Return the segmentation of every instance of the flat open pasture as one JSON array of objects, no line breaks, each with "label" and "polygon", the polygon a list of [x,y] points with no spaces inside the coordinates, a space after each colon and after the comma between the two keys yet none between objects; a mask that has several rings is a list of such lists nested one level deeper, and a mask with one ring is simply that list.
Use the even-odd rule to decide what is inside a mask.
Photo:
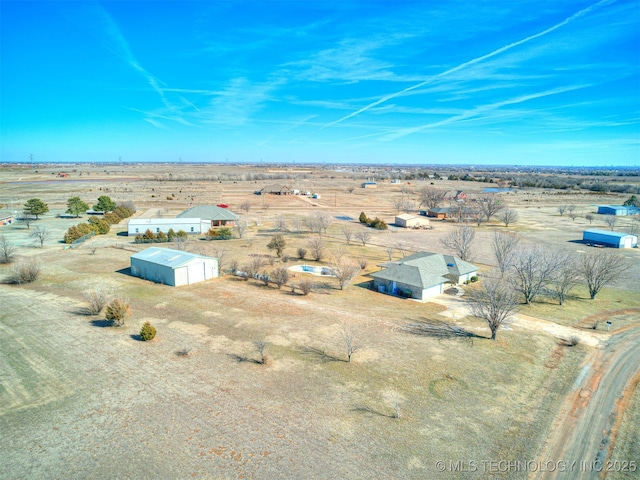
[{"label": "flat open pasture", "polygon": [[[372,231],[368,242],[346,241],[342,229],[366,230],[357,220],[360,212],[392,222],[396,212],[392,201],[401,195],[412,195],[430,181],[399,185],[382,182],[376,190],[359,189],[363,173],[318,171],[304,173],[287,171],[293,178],[265,179],[254,176],[269,173],[256,167],[186,166],[170,174],[148,165],[109,167],[76,166],[69,179],[50,181],[58,167],[43,171],[8,169],[1,170],[2,203],[21,204],[34,196],[48,203],[51,211],[33,225],[47,226],[54,233],[42,249],[36,247],[20,223],[0,231],[17,246],[17,258],[37,256],[42,266],[41,278],[29,285],[7,285],[11,265],[0,265],[0,472],[1,478],[483,478],[486,472],[440,472],[436,461],[534,460],[559,407],[593,348],[584,344],[571,348],[545,331],[514,326],[501,330],[493,343],[483,322],[447,314],[447,303],[405,300],[370,291],[367,275],[388,259],[387,246],[394,244],[393,259],[417,249],[445,253],[439,240],[455,224],[432,220],[433,230]],[[321,210],[336,220],[322,236],[328,252],[341,252],[367,264],[363,272],[343,291],[334,279],[298,273],[293,282],[307,277],[317,285],[309,296],[229,275],[179,289],[149,282],[129,275],[129,255],[144,248],[126,236],[126,221],[73,250],[60,242],[65,229],[81,220],[65,218],[66,198],[78,195],[90,204],[103,194],[117,201],[132,200],[137,206],[136,216],[174,216],[192,205],[225,202],[250,225],[244,237],[226,241],[191,240],[186,248],[245,264],[252,254],[272,255],[273,266],[327,263],[297,259],[297,249],[306,247],[310,237],[300,219]],[[630,263],[633,282],[602,291],[595,301],[587,300],[581,288],[561,307],[542,302],[521,311],[526,315],[585,330],[592,319],[615,315],[623,329],[635,325],[640,258],[636,250],[623,253]],[[577,241],[588,221],[558,215],[552,195],[536,189],[499,194],[520,213],[521,221],[508,228],[530,242],[585,250]],[[102,315],[85,315],[83,290],[101,284],[129,300],[133,314],[123,328],[110,327]],[[480,336],[471,342],[407,334],[398,327],[426,319],[452,321]],[[258,196],[252,192],[270,183],[304,185],[322,195],[320,199],[292,196]],[[488,243],[494,229],[506,229],[496,221],[477,229],[477,263],[486,270],[493,264]],[[288,262],[276,258],[266,247],[280,220],[285,219]],[[348,364],[340,324],[353,325],[361,345]],[[467,182],[441,181],[441,188],[479,193],[486,185]],[[609,197],[578,194],[574,200],[585,212],[599,202],[614,203]],[[137,334],[146,320],[159,330],[156,340],[141,343]],[[268,364],[259,364],[253,341],[267,341]],[[249,201],[248,212],[239,208]]]}]

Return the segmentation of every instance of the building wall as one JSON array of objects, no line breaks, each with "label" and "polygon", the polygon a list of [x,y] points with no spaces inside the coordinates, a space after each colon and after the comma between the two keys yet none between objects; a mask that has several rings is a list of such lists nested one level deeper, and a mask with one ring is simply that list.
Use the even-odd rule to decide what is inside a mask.
[{"label": "building wall", "polygon": [[471,277],[475,276],[477,275],[477,271],[476,271],[463,275],[459,276],[458,279],[457,283],[459,284],[463,284],[468,281],[470,281]]},{"label": "building wall", "polygon": [[177,221],[170,223],[155,223],[152,218],[149,222],[140,223],[130,220],[128,226],[128,236],[134,236],[138,234],[144,234],[148,228],[150,230],[155,234],[160,233],[158,232],[168,233],[171,228],[177,233],[180,229],[189,234],[202,234],[202,224],[198,218],[198,221],[192,220],[185,222],[181,222],[180,219],[174,219]]},{"label": "building wall", "polygon": [[176,279],[174,273],[174,269],[166,266],[160,265],[142,260],[141,259],[131,258],[131,274],[137,277],[141,278],[165,285],[176,286]]},{"label": "building wall", "polygon": [[217,258],[197,258],[185,265],[174,268],[157,264],[134,258],[131,258],[131,272],[134,276],[166,285],[175,286],[181,286],[188,285],[213,278],[217,278],[219,274]]},{"label": "building wall", "polygon": [[[583,241],[586,243],[592,243],[617,248],[624,248],[626,243],[630,242],[633,247],[633,240],[624,240],[628,237],[634,237],[631,235],[627,235],[622,237],[595,232],[584,231],[583,236]],[[637,245],[637,236],[634,241]]]},{"label": "building wall", "polygon": [[411,298],[422,300],[441,294],[443,290],[443,284],[437,285],[426,289],[422,289],[414,286],[397,282],[393,282],[389,280],[374,278],[374,290],[383,293],[391,295],[397,295],[401,292],[411,291]]}]

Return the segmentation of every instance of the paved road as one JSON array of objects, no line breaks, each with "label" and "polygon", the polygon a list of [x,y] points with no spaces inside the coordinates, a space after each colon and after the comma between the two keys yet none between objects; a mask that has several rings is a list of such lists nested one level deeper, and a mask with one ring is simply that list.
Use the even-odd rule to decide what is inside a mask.
[{"label": "paved road", "polygon": [[602,470],[607,468],[606,459],[611,447],[610,432],[616,418],[616,401],[620,399],[626,386],[640,369],[640,328],[635,328],[613,336],[606,342],[606,346],[593,354],[564,404],[555,422],[544,450],[539,459],[540,463],[565,461],[564,472],[538,472],[530,477],[536,479],[572,479],[576,478],[597,479],[603,476]]}]

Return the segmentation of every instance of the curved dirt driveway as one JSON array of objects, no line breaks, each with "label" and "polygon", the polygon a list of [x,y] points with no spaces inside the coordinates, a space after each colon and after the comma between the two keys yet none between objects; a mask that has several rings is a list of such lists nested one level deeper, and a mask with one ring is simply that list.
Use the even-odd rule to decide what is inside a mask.
[{"label": "curved dirt driveway", "polygon": [[[618,402],[627,386],[640,369],[640,328],[634,328],[611,337],[605,348],[594,353],[582,372],[559,413],[539,461],[552,462],[564,461],[572,471],[560,472],[549,472],[534,474],[530,478],[560,479],[581,478],[598,479],[606,476],[608,454],[613,447],[611,433],[617,417],[623,413],[618,410]],[[612,472],[618,467],[612,465]],[[638,459],[625,459],[629,461]]]}]

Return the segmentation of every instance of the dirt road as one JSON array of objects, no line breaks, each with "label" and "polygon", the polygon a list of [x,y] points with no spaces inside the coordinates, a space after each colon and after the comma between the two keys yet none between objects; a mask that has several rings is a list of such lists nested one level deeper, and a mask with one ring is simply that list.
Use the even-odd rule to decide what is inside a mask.
[{"label": "dirt road", "polygon": [[[635,328],[611,337],[604,348],[593,355],[576,382],[570,395],[561,409],[543,452],[539,459],[541,463],[562,461],[566,467],[564,471],[548,472],[538,472],[530,478],[558,479],[581,478],[595,479],[606,477],[607,472],[616,472],[630,467],[627,465],[607,462],[608,453],[613,446],[611,434],[616,418],[623,413],[618,410],[619,401],[627,385],[637,373],[640,366],[640,328]],[[630,462],[638,459],[625,459]]]}]

